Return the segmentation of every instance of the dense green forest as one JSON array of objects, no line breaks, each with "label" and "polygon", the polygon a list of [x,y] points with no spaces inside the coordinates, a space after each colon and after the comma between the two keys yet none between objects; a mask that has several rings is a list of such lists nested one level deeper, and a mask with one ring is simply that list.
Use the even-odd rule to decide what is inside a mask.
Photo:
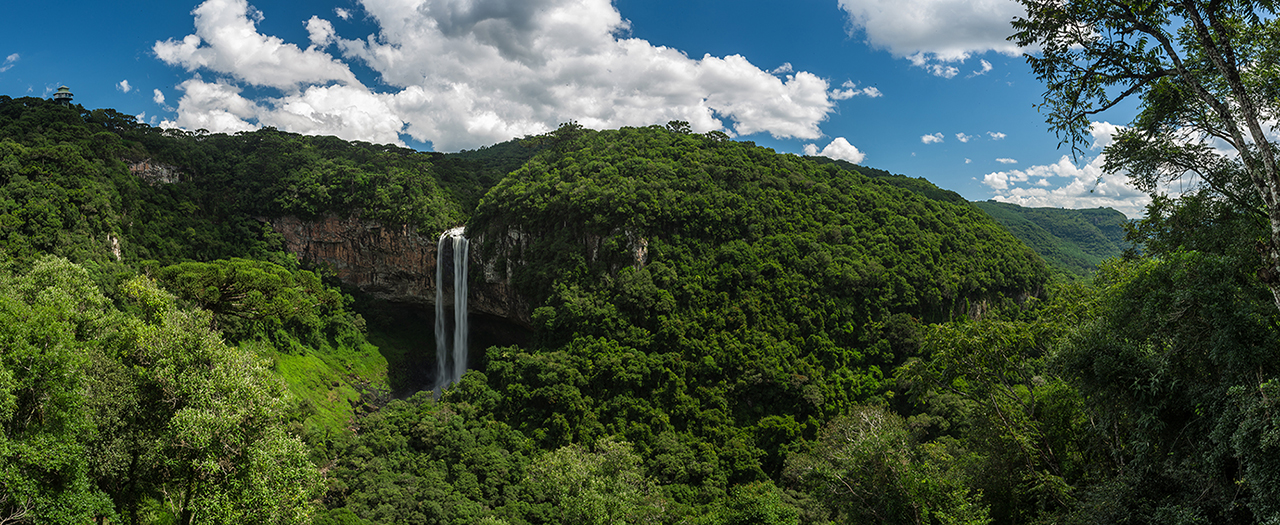
[{"label": "dense green forest", "polygon": [[[971,204],[986,212],[1019,240],[1036,251],[1053,271],[1069,278],[1089,278],[1103,261],[1119,256],[1133,245],[1126,237],[1130,221],[1121,213],[1111,208],[1084,209],[1028,208],[1012,204],[993,201],[978,201]],[[892,185],[909,190],[932,199],[955,203],[966,203],[965,199],[957,193],[939,188],[925,179],[893,174],[887,171],[823,157],[806,157],[811,161],[826,164],[834,164],[848,171],[854,171]]]},{"label": "dense green forest", "polygon": [[1073,276],[1089,277],[1102,261],[1120,256],[1130,244],[1126,239],[1126,226],[1130,222],[1122,213],[1110,208],[1085,209],[1029,208],[993,201],[982,201],[972,203],[989,214],[1004,226],[1016,237],[1035,250],[1052,267]]},{"label": "dense green forest", "polygon": [[[1159,200],[1126,233],[1139,249],[1109,259],[1118,221],[1095,210],[1044,222],[1037,211],[1019,211],[1024,222],[1075,244],[1067,259],[1043,258],[996,219],[1007,221],[925,181],[821,159],[784,155],[716,133],[694,134],[683,123],[593,132],[571,123],[545,135],[448,155],[266,130],[227,135],[152,128],[114,111],[57,105],[41,99],[0,97],[0,493],[0,523],[706,523],[1260,523],[1280,518],[1276,308],[1257,276],[1252,244],[1263,229],[1248,212],[1201,194]],[[405,391],[401,370],[413,348],[434,348],[430,322],[404,323],[423,312],[372,300],[338,281],[330,269],[290,255],[266,218],[354,216],[432,232],[465,223],[479,253],[530,305],[527,341],[473,350],[468,374],[442,393]],[[1089,279],[1054,279],[1052,265],[1074,272],[1101,263]]]}]

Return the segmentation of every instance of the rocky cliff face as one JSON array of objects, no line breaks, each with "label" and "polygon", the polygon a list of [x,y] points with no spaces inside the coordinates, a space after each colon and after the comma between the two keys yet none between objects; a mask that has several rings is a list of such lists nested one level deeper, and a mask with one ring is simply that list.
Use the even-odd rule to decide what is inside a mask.
[{"label": "rocky cliff face", "polygon": [[[296,217],[282,217],[268,220],[274,229],[284,237],[286,248],[303,260],[331,267],[341,281],[381,300],[424,307],[434,306],[436,285],[435,278],[439,232],[422,233],[408,225],[386,225],[357,217],[327,216],[316,220],[303,220]],[[481,260],[483,250],[473,245],[469,258],[473,268],[486,268],[484,272],[471,272],[469,311],[497,316],[527,327],[530,323],[531,308],[510,284],[508,276],[490,270],[494,262]]]},{"label": "rocky cliff face", "polygon": [[171,165],[155,162],[150,159],[146,159],[141,161],[129,163],[130,172],[144,181],[151,185],[168,184],[179,182],[184,178],[184,174],[176,167]]}]

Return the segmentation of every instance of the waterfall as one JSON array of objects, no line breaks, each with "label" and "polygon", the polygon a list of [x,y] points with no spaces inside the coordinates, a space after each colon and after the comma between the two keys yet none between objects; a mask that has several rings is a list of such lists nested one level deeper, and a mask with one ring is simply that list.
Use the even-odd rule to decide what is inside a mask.
[{"label": "waterfall", "polygon": [[[465,231],[462,226],[443,232],[439,238],[436,265],[436,313],[435,332],[437,355],[437,377],[435,390],[439,392],[459,380],[466,370],[468,355],[467,278],[469,241],[464,236]],[[452,272],[451,278],[453,315],[449,317],[446,302],[446,292],[445,269],[447,252],[451,252]]]}]

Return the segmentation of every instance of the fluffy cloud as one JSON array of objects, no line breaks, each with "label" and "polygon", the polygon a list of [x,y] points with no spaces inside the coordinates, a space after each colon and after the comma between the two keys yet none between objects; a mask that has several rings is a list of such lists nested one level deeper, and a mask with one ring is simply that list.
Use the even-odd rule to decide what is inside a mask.
[{"label": "fluffy cloud", "polygon": [[975,136],[966,134],[962,132],[955,134],[956,139],[963,143],[966,143],[975,138]]},{"label": "fluffy cloud", "polygon": [[175,127],[226,132],[249,131],[264,125],[306,134],[332,135],[349,140],[362,140],[377,143],[397,143],[404,124],[394,111],[394,96],[372,93],[360,87],[339,85],[310,87],[299,93],[259,103],[244,97],[240,88],[225,82],[208,83],[197,77],[177,86],[184,93],[178,104],[178,118],[162,122],[162,127]]},{"label": "fluffy cloud", "polygon": [[[1076,208],[1112,207],[1132,218],[1140,216],[1146,204],[1150,202],[1149,196],[1128,185],[1127,177],[1123,174],[1106,174],[1101,171],[1101,155],[1078,167],[1065,156],[1059,162],[1046,166],[1035,166],[1029,169],[987,174],[983,182],[998,191],[992,199],[1031,207],[1051,207]],[[1065,184],[1055,188],[1049,188],[1054,178],[1067,178]],[[1042,176],[1030,187],[1015,185]]]},{"label": "fluffy cloud", "polygon": [[196,32],[178,41],[171,39],[154,44],[153,50],[158,58],[168,64],[183,67],[189,71],[207,69],[254,85],[294,90],[305,84],[335,82],[358,84],[354,75],[347,66],[325,53],[314,48],[303,50],[276,37],[263,35],[257,32],[256,24],[264,16],[251,9],[245,0],[207,0],[194,10]]},{"label": "fluffy cloud", "polygon": [[1007,137],[1006,133],[998,132],[993,132],[989,131],[987,133],[989,137],[993,140],[1001,140]]},{"label": "fluffy cloud", "polygon": [[334,42],[336,38],[336,31],[331,22],[314,16],[306,22],[306,26],[312,45],[318,48],[325,48]]},{"label": "fluffy cloud", "polygon": [[856,84],[851,81],[845,81],[841,87],[845,89],[835,89],[830,92],[830,97],[835,100],[844,100],[852,98],[856,96],[865,96],[869,98],[878,98],[884,95],[875,86],[858,89]]},{"label": "fluffy cloud", "polygon": [[811,156],[823,156],[834,159],[845,160],[854,164],[859,164],[864,160],[866,155],[851,144],[843,137],[838,137],[820,151],[815,144],[806,144],[804,147],[805,154]]},{"label": "fluffy cloud", "polygon": [[0,65],[0,73],[5,72],[13,67],[20,60],[20,56],[18,53],[14,53],[7,56],[4,61],[2,65]]},{"label": "fluffy cloud", "polygon": [[925,135],[921,136],[921,142],[925,144],[930,144],[941,143],[945,140],[943,134],[939,132],[929,135]]},{"label": "fluffy cloud", "polygon": [[608,0],[532,0],[527,2],[418,0],[363,0],[364,8],[381,27],[379,38],[341,43],[347,55],[360,58],[384,76],[384,81],[411,91],[412,101],[405,104],[408,133],[418,139],[434,139],[446,149],[471,147],[525,133],[537,133],[571,119],[589,127],[644,125],[675,119],[689,121],[696,132],[723,129],[740,135],[766,131],[776,137],[816,138],[821,135],[818,125],[834,108],[827,82],[807,72],[769,74],[740,56],[689,58],[681,52],[637,39],[618,38],[629,27]]},{"label": "fluffy cloud", "polygon": [[[948,78],[955,77],[959,70],[948,63],[962,62],[974,55],[992,51],[1015,57],[1024,51],[1005,39],[1012,33],[1010,22],[1014,17],[1025,16],[1025,10],[1014,0],[839,0],[839,7],[849,15],[851,35],[861,31],[870,45],[887,50],[898,58],[906,58],[936,75]],[[989,63],[983,62],[981,74],[990,70]]]},{"label": "fluffy cloud", "polygon": [[[1100,154],[1079,166],[1064,154],[1055,164],[1033,166],[1023,170],[1013,170],[989,173],[984,176],[983,183],[995,191],[994,200],[1032,207],[1091,208],[1096,207],[1112,207],[1132,218],[1140,216],[1151,197],[1129,185],[1127,175],[1123,173],[1106,174],[1102,169],[1106,156]],[[1092,124],[1093,149],[1100,149],[1109,144],[1120,127],[1103,122]]]},{"label": "fluffy cloud", "polygon": [[933,75],[949,79],[958,75],[959,69],[956,67],[941,63],[931,63],[926,55],[919,54],[908,57],[914,65],[921,67],[932,73]]},{"label": "fluffy cloud", "polygon": [[118,83],[116,87],[122,92],[127,93],[131,91],[133,87],[129,83],[127,79]]},{"label": "fluffy cloud", "polygon": [[969,77],[984,75],[992,70],[993,70],[993,65],[989,62],[986,59],[980,60],[980,70],[976,70],[970,73]]},{"label": "fluffy cloud", "polygon": [[995,160],[1000,163],[1005,164],[1015,164],[1018,162],[1016,159],[1008,158],[996,158]]},{"label": "fluffy cloud", "polygon": [[224,82],[207,83],[197,77],[182,83],[177,88],[185,93],[179,101],[177,120],[168,120],[162,121],[161,127],[179,127],[191,130],[202,129],[221,132],[251,131],[258,128],[248,120],[256,117],[259,110],[256,104],[241,96],[239,87]]},{"label": "fluffy cloud", "polygon": [[1124,129],[1124,126],[1115,125],[1108,122],[1092,122],[1090,128],[1090,134],[1093,142],[1090,149],[1101,150],[1110,145],[1114,140],[1114,136]]},{"label": "fluffy cloud", "polygon": [[[397,142],[403,133],[443,151],[475,147],[525,135],[545,132],[570,119],[593,129],[687,120],[695,131],[721,130],[738,135],[769,133],[775,137],[813,139],[823,136],[819,126],[853,87],[832,91],[827,81],[807,72],[796,72],[787,64],[767,72],[741,56],[691,58],[677,50],[622,36],[629,28],[610,0],[361,0],[361,5],[378,32],[361,39],[343,39],[328,21],[313,16],[306,24],[312,46],[305,49],[256,32],[257,13],[243,0],[208,0],[195,10],[196,32],[182,39],[157,42],[154,49],[161,61],[193,71],[206,70],[222,75],[215,83],[194,79],[187,84],[173,125],[199,121],[231,123],[228,131],[248,125],[274,125],[291,131],[329,133],[376,142]],[[240,84],[278,88],[282,96],[252,100],[228,98],[225,92]],[[388,93],[376,93],[357,81],[347,63],[358,60],[376,72]],[[876,88],[862,88],[856,95],[878,97]],[[324,50],[336,50],[340,59]]]}]

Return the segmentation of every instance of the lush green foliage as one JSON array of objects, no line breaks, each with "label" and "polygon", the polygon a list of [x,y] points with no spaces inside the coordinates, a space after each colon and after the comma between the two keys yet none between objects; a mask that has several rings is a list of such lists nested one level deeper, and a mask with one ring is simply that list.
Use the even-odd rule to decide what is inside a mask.
[{"label": "lush green foliage", "polygon": [[283,431],[288,400],[283,386],[257,355],[225,345],[209,328],[208,312],[178,309],[172,297],[142,276],[123,284],[123,296],[136,308],[137,316],[116,310],[92,282],[85,270],[62,259],[48,257],[38,260],[30,272],[16,277],[0,277],[0,371],[4,429],[0,475],[4,495],[0,510],[6,519],[44,523],[81,523],[99,518],[136,522],[146,511],[166,514],[180,523],[306,523],[319,477],[316,466],[307,459],[305,444]]},{"label": "lush green foliage", "polygon": [[977,503],[967,487],[957,460],[946,444],[936,443],[921,445],[914,443],[903,420],[898,416],[878,407],[858,407],[832,422],[823,430],[811,452],[795,454],[788,460],[788,474],[816,494],[822,495],[840,523],[924,524],[928,523],[985,525],[990,522],[986,509]]},{"label": "lush green foliage", "polygon": [[[558,150],[538,156],[492,190],[470,223],[484,235],[500,235],[510,231],[533,232],[535,244],[526,248],[527,263],[515,269],[516,281],[540,299],[555,288],[557,278],[631,265],[638,241],[645,238],[653,259],[677,274],[714,279],[700,287],[715,289],[717,268],[730,267],[737,274],[725,276],[750,288],[786,278],[768,274],[772,266],[830,292],[867,299],[864,309],[873,317],[897,311],[932,320],[947,319],[981,299],[1034,290],[1045,280],[1045,269],[1028,250],[973,208],[923,198],[874,179],[748,145],[699,135],[671,133],[656,127],[584,134]],[[591,237],[596,246],[572,246]],[[836,325],[846,319],[827,315]]]},{"label": "lush green foliage", "polygon": [[[363,388],[385,389],[385,363],[364,340],[361,320],[344,308],[351,302],[280,251],[271,231],[222,192],[194,183],[147,184],[129,171],[128,162],[150,156],[143,143],[179,150],[184,138],[168,136],[114,112],[63,107],[41,100],[0,98],[0,233],[0,264],[19,277],[4,281],[7,336],[0,348],[0,374],[14,411],[5,413],[3,516],[20,522],[80,523],[100,517],[123,522],[308,522],[319,479],[311,456],[325,450],[325,436],[345,430]],[[188,299],[215,312],[188,310],[137,271],[153,269]],[[214,258],[229,254],[255,257],[158,268],[151,256],[170,261]],[[282,376],[303,401],[295,404],[283,390]],[[62,255],[80,264],[42,258],[46,254]],[[221,337],[246,344],[228,348]]]},{"label": "lush green foliage", "polygon": [[895,377],[904,394],[902,411],[911,414],[907,422],[919,439],[933,439],[945,444],[961,444],[968,461],[960,463],[972,487],[981,491],[996,523],[1034,522],[1039,514],[1071,508],[1073,486],[1089,481],[1097,468],[1097,448],[1091,448],[1086,410],[1075,387],[1051,373],[1048,361],[1066,333],[1088,316],[1085,306],[1091,302],[1091,296],[1076,286],[1059,287],[1033,315],[1016,320],[992,319],[935,325],[925,330],[922,355],[897,369]]},{"label": "lush green foliage", "polygon": [[[228,136],[156,130],[115,112],[56,106],[40,100],[0,98],[0,442],[0,516],[21,523],[440,523],[1109,523],[1268,522],[1280,515],[1275,308],[1249,262],[1265,229],[1252,213],[1211,193],[1158,200],[1128,234],[1140,249],[1104,264],[1093,281],[1051,284],[1043,261],[984,212],[925,181],[835,162],[783,155],[717,134],[695,135],[682,124],[595,132],[570,124],[550,134],[449,156],[265,130]],[[467,221],[479,254],[532,305],[529,341],[473,351],[473,370],[445,393],[387,394],[409,371],[387,369],[406,352],[431,352],[430,319],[346,295],[289,255],[261,217],[351,214],[433,230]],[[997,207],[992,215],[1073,243],[1063,265],[1092,265],[1118,234],[1114,216]],[[130,170],[144,160],[167,167],[168,183],[142,179]]]},{"label": "lush green foliage", "polygon": [[992,201],[972,203],[998,221],[1016,237],[1040,254],[1049,265],[1074,277],[1088,277],[1102,261],[1119,256],[1124,252],[1126,246],[1125,235],[1128,219],[1118,211],[1108,208],[1072,210],[1057,208],[1026,208],[1011,204]]},{"label": "lush green foliage", "polygon": [[1107,505],[1086,505],[1081,511],[1096,520],[1113,522],[1163,522],[1158,516],[1192,516],[1218,523],[1254,521],[1280,512],[1272,484],[1269,435],[1276,422],[1266,411],[1268,386],[1277,375],[1275,312],[1268,293],[1232,259],[1186,251],[1159,261],[1147,261],[1107,267],[1100,276],[1100,314],[1080,328],[1056,359],[1091,402],[1096,425],[1106,430],[1111,462],[1116,465],[1116,478],[1087,497],[1107,498]]},{"label": "lush green foliage", "polygon": [[914,178],[899,174],[893,174],[887,171],[875,168],[853,164],[847,161],[818,156],[814,157],[805,156],[806,159],[819,164],[832,164],[846,171],[859,173],[867,177],[876,179],[881,182],[914,192],[930,199],[957,204],[963,204],[968,202],[958,193],[940,188],[923,178]]},{"label": "lush green foliage", "polygon": [[[1275,421],[1270,398],[1276,379],[1277,309],[1280,304],[1280,172],[1272,126],[1278,112],[1275,41],[1280,32],[1275,3],[1223,1],[1148,2],[1076,0],[1057,2],[1022,0],[1028,15],[1014,21],[1016,43],[1041,49],[1027,60],[1047,87],[1044,109],[1049,125],[1075,147],[1091,129],[1091,116],[1129,98],[1138,99],[1138,116],[1105,148],[1107,172],[1126,171],[1131,182],[1154,197],[1147,214],[1129,233],[1147,255],[1103,267],[1095,283],[1098,294],[1094,314],[1069,335],[1053,359],[1058,372],[1081,394],[1101,451],[1097,481],[1077,485],[1077,501],[1061,515],[1063,521],[1085,523],[1277,523],[1280,519],[1276,498]],[[1195,186],[1176,199],[1161,195],[1163,184],[1191,180]]]},{"label": "lush green foliage", "polygon": [[568,126],[544,139],[552,145],[488,193],[469,225],[492,255],[500,249],[482,239],[521,239],[502,255],[517,285],[540,306],[532,313],[538,340],[529,348],[490,348],[483,368],[490,387],[501,395],[494,413],[548,449],[620,435],[633,444],[676,505],[703,506],[725,496],[733,484],[780,479],[787,453],[804,449],[826,422],[862,404],[883,399],[892,369],[913,354],[919,322],[944,320],[992,309],[1017,309],[1015,300],[1042,287],[1048,274],[1039,258],[975,208],[930,199],[875,179],[746,144],[652,127],[596,133]]},{"label": "lush green foliage", "polygon": [[1280,110],[1279,55],[1275,51],[1280,32],[1277,3],[1248,0],[1067,0],[1020,0],[1027,14],[1012,21],[1016,33],[1009,38],[1024,48],[1039,50],[1026,58],[1037,77],[1047,85],[1042,110],[1050,127],[1077,149],[1093,128],[1092,117],[1127,100],[1136,103],[1138,113],[1130,125],[1118,131],[1106,149],[1105,171],[1126,173],[1135,186],[1151,194],[1161,193],[1163,184],[1190,182],[1207,194],[1265,222],[1267,235],[1261,239],[1264,270],[1258,276],[1272,290],[1273,302],[1280,308],[1280,162],[1274,129]]},{"label": "lush green foliage", "polygon": [[157,272],[157,278],[180,297],[191,301],[214,315],[214,326],[236,341],[258,334],[274,335],[283,330],[313,347],[319,346],[324,339],[322,328],[337,329],[339,324],[330,318],[342,312],[344,298],[338,291],[324,286],[316,274],[305,270],[293,271],[270,262],[239,259],[213,261],[208,263],[188,262],[163,268]]},{"label": "lush green foliage", "polygon": [[207,205],[234,214],[275,216],[288,214],[311,218],[325,213],[344,214],[359,212],[368,217],[392,223],[410,223],[426,230],[442,229],[462,219],[461,212],[439,187],[432,173],[431,156],[396,147],[347,142],[331,137],[306,137],[267,128],[249,133],[184,136],[183,132],[171,130],[141,134],[137,139],[159,160],[195,172],[188,175]]}]

